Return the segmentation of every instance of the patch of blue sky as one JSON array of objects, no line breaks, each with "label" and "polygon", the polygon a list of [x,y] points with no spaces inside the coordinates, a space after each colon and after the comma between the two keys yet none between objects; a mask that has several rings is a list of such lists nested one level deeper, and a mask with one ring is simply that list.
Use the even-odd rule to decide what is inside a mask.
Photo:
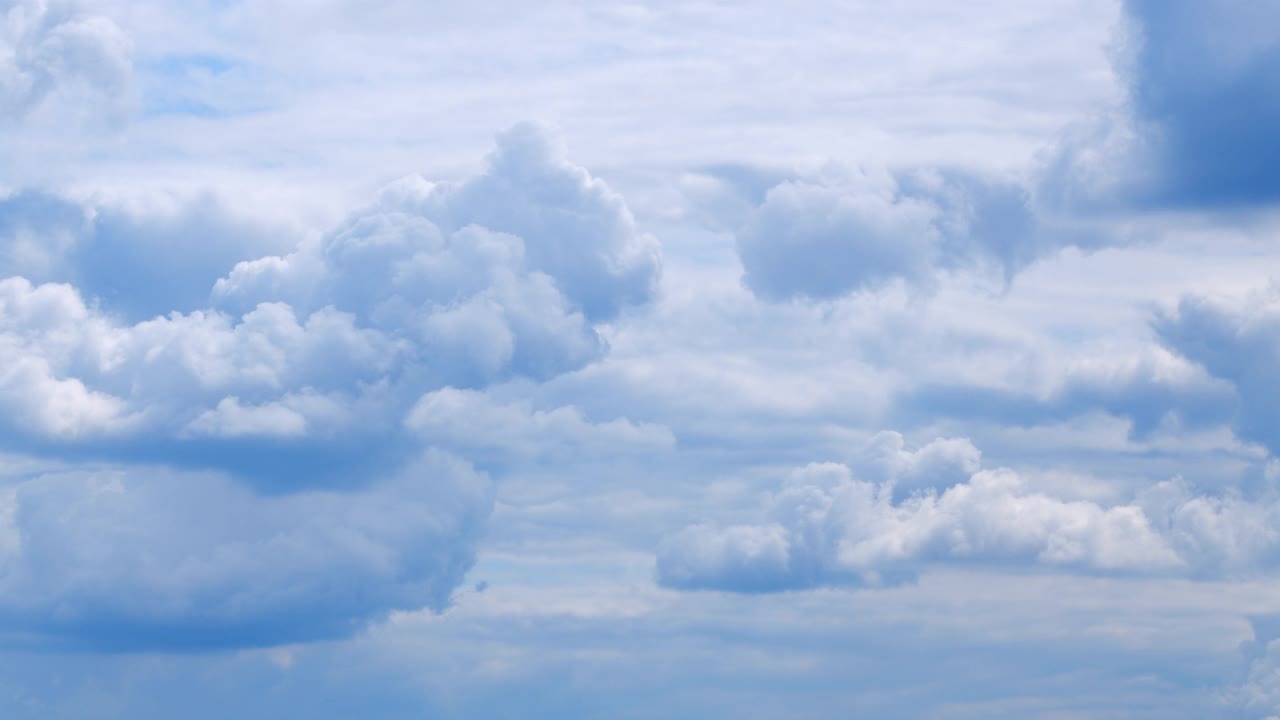
[{"label": "patch of blue sky", "polygon": [[240,62],[229,57],[211,54],[168,54],[139,61],[135,66],[138,71],[146,73],[154,73],[160,78],[179,80],[198,73],[216,76],[241,66]]}]

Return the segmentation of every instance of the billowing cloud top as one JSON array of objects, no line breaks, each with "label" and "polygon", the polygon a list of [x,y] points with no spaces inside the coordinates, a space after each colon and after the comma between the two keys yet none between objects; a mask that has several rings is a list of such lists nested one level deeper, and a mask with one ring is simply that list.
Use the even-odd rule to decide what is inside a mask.
[{"label": "billowing cloud top", "polygon": [[[226,468],[283,488],[294,482],[264,457],[286,457],[299,474],[343,475],[375,445],[392,455],[406,451],[400,421],[419,394],[448,385],[474,387],[516,376],[545,379],[600,358],[605,345],[592,325],[653,297],[660,262],[654,240],[638,234],[625,204],[602,183],[564,160],[560,150],[539,128],[522,125],[503,135],[483,175],[457,185],[435,185],[415,177],[386,188],[377,204],[355,214],[333,231],[289,254],[240,262],[212,287],[213,308],[171,313],[128,325],[110,311],[188,302],[191,291],[184,283],[150,283],[156,272],[145,262],[121,268],[111,295],[86,298],[71,284],[34,284],[19,275],[0,282],[0,328],[10,361],[0,381],[10,441],[103,457],[145,457]],[[95,217],[87,230],[70,221],[71,238],[44,263],[46,276],[94,279],[96,259],[122,245],[149,257],[147,232],[121,235],[114,221]],[[29,266],[30,234],[58,227],[62,217],[78,217],[63,201],[18,195],[8,205],[22,214],[7,223],[8,258],[21,270]],[[182,280],[196,281],[214,257]]]},{"label": "billowing cloud top", "polygon": [[1034,490],[1026,478],[1006,469],[979,470],[977,450],[966,440],[938,439],[914,451],[903,451],[901,437],[891,433],[893,453],[873,453],[880,481],[859,479],[847,465],[814,463],[794,471],[768,502],[769,522],[723,526],[700,523],[667,537],[658,556],[658,580],[672,587],[750,592],[787,590],[832,584],[883,585],[910,580],[930,562],[1037,564],[1086,572],[1213,575],[1257,572],[1280,561],[1280,534],[1273,529],[1280,518],[1280,500],[1274,497],[1253,503],[1231,492],[1223,496],[1199,495],[1181,479],[1157,483],[1127,503],[1107,505],[1081,500],[1067,500]]},{"label": "billowing cloud top", "polygon": [[[503,135],[483,174],[455,186],[411,178],[385,189],[377,203],[290,254],[240,262],[212,286],[212,306],[129,321],[141,309],[192,302],[190,286],[236,245],[199,255],[180,282],[165,282],[159,269],[186,250],[163,243],[201,243],[206,235],[171,233],[223,215],[199,209],[124,223],[120,212],[78,208],[67,200],[27,193],[5,200],[2,243],[7,278],[0,281],[0,416],[6,450],[95,464],[25,481],[4,492],[0,624],[101,647],[212,646],[271,644],[345,635],[394,608],[442,607],[469,566],[492,499],[488,481],[465,463],[425,450],[432,428],[462,390],[516,377],[547,379],[599,359],[606,347],[594,326],[654,297],[660,262],[655,241],[637,232],[626,205],[601,182],[569,162],[543,130],[524,124]],[[570,408],[541,415],[489,405],[517,422],[542,416],[564,432],[591,434],[595,427]],[[601,432],[671,444],[670,434],[619,421]],[[102,258],[115,259],[116,275],[94,265]],[[51,280],[39,285],[16,272]],[[224,221],[203,233],[236,227]],[[140,263],[120,263],[133,252]]]}]

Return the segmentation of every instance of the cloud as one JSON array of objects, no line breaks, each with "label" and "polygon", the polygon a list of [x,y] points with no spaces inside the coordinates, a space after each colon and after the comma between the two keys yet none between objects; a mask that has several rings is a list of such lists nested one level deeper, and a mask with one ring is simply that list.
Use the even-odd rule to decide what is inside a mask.
[{"label": "cloud", "polygon": [[[31,273],[0,278],[0,447],[68,469],[17,477],[0,492],[0,632],[34,642],[109,650],[185,650],[274,645],[348,636],[395,609],[443,608],[475,557],[475,544],[493,506],[488,478],[431,446],[521,458],[540,455],[539,444],[562,444],[599,457],[622,448],[669,449],[675,441],[665,428],[619,419],[595,424],[570,407],[544,411],[491,399],[479,390],[515,378],[539,381],[583,367],[607,351],[597,326],[652,298],[660,265],[656,241],[637,233],[624,202],[601,182],[567,161],[544,131],[524,125],[504,135],[483,174],[457,185],[435,185],[417,177],[389,186],[376,203],[286,255],[234,260],[265,242],[261,234],[232,239],[213,252],[184,246],[237,226],[210,200],[158,215],[86,207],[40,192],[15,194],[0,209],[5,271]],[[495,424],[463,434],[452,424],[464,421]]]},{"label": "cloud", "polygon": [[913,288],[930,288],[940,272],[971,271],[995,274],[1007,282],[1026,265],[1068,246],[1094,248],[1109,242],[1103,234],[1074,229],[1041,216],[1028,190],[1016,183],[992,179],[957,169],[923,169],[882,175],[856,174],[786,180],[770,189],[736,232],[738,253],[744,269],[744,283],[760,298],[773,301],[801,298],[824,300],[876,289],[900,280]]},{"label": "cloud", "polygon": [[[390,290],[413,297],[406,300],[461,304],[484,290],[482,283],[505,286],[499,292],[525,295],[535,303],[556,302],[581,313],[591,322],[611,320],[627,307],[649,302],[655,294],[662,261],[656,240],[638,232],[623,199],[582,168],[567,162],[561,145],[541,127],[522,123],[501,135],[483,173],[459,184],[436,184],[419,177],[407,178],[385,189],[376,205],[356,214],[318,245],[308,246],[291,255],[241,264],[215,287],[215,295],[223,304],[252,302],[265,294],[284,294],[303,306],[321,292],[320,302],[335,294],[344,306],[385,313],[395,312],[385,296]],[[387,288],[367,282],[367,273],[376,273],[391,285]]]},{"label": "cloud", "polygon": [[[413,327],[439,357],[438,365],[473,384],[511,370],[543,378],[580,366],[600,353],[603,347],[590,323],[612,320],[626,308],[648,302],[655,293],[661,264],[656,240],[638,233],[623,200],[584,170],[565,161],[560,147],[541,128],[522,124],[502,135],[484,173],[461,184],[436,184],[412,177],[386,188],[377,204],[356,214],[320,242],[305,245],[293,254],[243,262],[215,286],[213,296],[218,307],[245,309],[265,299],[282,299],[298,309],[315,309],[331,303],[373,326]],[[464,350],[464,356],[451,359],[448,346]]]},{"label": "cloud", "polygon": [[1235,430],[1242,439],[1263,444],[1273,455],[1280,453],[1280,414],[1273,401],[1280,387],[1275,377],[1275,369],[1280,361],[1280,286],[1273,286],[1235,301],[1197,296],[1184,296],[1174,309],[1159,316],[1154,324],[1158,337],[1171,350],[1202,367],[1211,376],[1227,383],[1235,392],[1237,404],[1233,419]]},{"label": "cloud", "polygon": [[[767,502],[767,522],[727,526],[699,523],[667,537],[658,551],[658,582],[672,588],[764,592],[832,585],[884,585],[912,579],[923,566],[934,563],[1013,564],[1098,573],[1144,573],[1234,577],[1251,575],[1280,561],[1280,500],[1269,495],[1252,501],[1232,492],[1216,495],[1199,494],[1181,479],[1158,483],[1140,492],[1131,503],[1108,506],[1089,501],[1065,500],[1035,490],[1018,474],[1008,469],[976,470],[976,449],[964,441],[940,439],[912,453],[904,453],[890,434],[881,483],[858,479],[848,465],[813,463],[793,472]],[[908,492],[895,492],[895,484],[904,479],[918,487],[921,469],[945,468],[944,481]],[[956,472],[973,470],[965,480],[956,482]]]},{"label": "cloud", "polygon": [[1244,717],[1265,720],[1274,720],[1280,704],[1280,631],[1280,616],[1269,614],[1249,617],[1253,637],[1240,646],[1248,666],[1244,679],[1237,686],[1227,689],[1225,700],[1245,713]]},{"label": "cloud", "polygon": [[964,420],[984,420],[1003,425],[1023,427],[1059,422],[1098,411],[1129,420],[1131,436],[1144,439],[1163,427],[1196,428],[1228,424],[1235,411],[1238,398],[1231,386],[1184,358],[1158,346],[1133,355],[1088,357],[1071,365],[1052,385],[1041,392],[970,384],[924,384],[910,388],[896,399],[895,415],[906,421],[943,417]]},{"label": "cloud", "polygon": [[1232,490],[1217,496],[1197,494],[1189,484],[1179,478],[1159,483],[1139,493],[1136,502],[1159,533],[1183,560],[1200,575],[1244,576],[1263,568],[1274,567],[1280,556],[1280,503],[1272,492],[1259,499],[1250,501]]},{"label": "cloud", "polygon": [[[264,303],[239,318],[216,312],[177,313],[132,325],[121,324],[85,303],[72,286],[57,284],[33,285],[20,277],[0,281],[0,349],[6,361],[0,415],[10,449],[27,452],[67,453],[122,458],[141,456],[172,462],[199,460],[183,455],[205,437],[249,437],[265,441],[260,451],[301,451],[320,442],[358,455],[378,429],[398,426],[398,410],[411,400],[393,401],[388,373],[408,363],[402,347],[382,333],[357,327],[352,316],[327,307],[301,319],[287,304]],[[306,422],[307,436],[277,448],[281,434],[263,423],[245,421],[272,403],[287,405]],[[291,479],[274,466],[261,477],[287,484]],[[242,471],[254,473],[255,461],[246,457]],[[237,461],[234,455],[218,463],[222,467]]]},{"label": "cloud", "polygon": [[1124,5],[1127,24],[1117,68],[1127,85],[1127,103],[1122,114],[1068,135],[1053,160],[1041,192],[1063,206],[1081,208],[1211,208],[1272,203],[1280,198],[1280,185],[1275,168],[1280,162],[1280,143],[1272,129],[1280,122],[1280,91],[1272,80],[1280,71],[1280,41],[1273,29],[1280,20],[1280,10],[1274,4],[1232,0],[1191,1],[1129,0]]},{"label": "cloud", "polygon": [[475,545],[492,505],[491,484],[464,462],[430,451],[389,476],[377,479],[358,492],[309,491],[263,499],[224,475],[132,467],[45,474],[9,485],[0,494],[0,628],[12,641],[109,651],[157,650],[182,651],[277,645],[349,636],[395,609],[443,608],[474,559]]},{"label": "cloud", "polygon": [[892,187],[850,189],[806,182],[787,182],[774,187],[737,235],[738,251],[744,270],[744,283],[758,296],[772,300],[783,300],[798,296],[827,300],[858,289],[872,289],[899,277],[912,282],[926,282],[935,251],[940,242],[940,233],[934,225],[936,208],[910,198],[898,198]]},{"label": "cloud", "polygon": [[1280,717],[1276,712],[1276,708],[1280,706],[1280,641],[1273,641],[1267,645],[1265,655],[1254,660],[1249,666],[1247,678],[1240,686],[1231,690],[1228,696],[1237,706],[1250,713],[1246,717],[1264,720],[1275,720]]},{"label": "cloud", "polygon": [[61,439],[74,439],[99,433],[109,427],[128,424],[125,405],[120,399],[105,393],[90,390],[78,379],[60,379],[55,377],[48,364],[39,358],[25,357],[10,363],[0,374],[0,403],[16,420],[10,427],[20,432],[25,431]]},{"label": "cloud", "polygon": [[[89,301],[72,285],[13,277],[0,281],[0,345],[8,368],[0,379],[0,421],[14,450],[219,467],[274,489],[359,479],[358,466],[374,461],[392,468],[422,443],[402,422],[421,395],[450,386],[476,388],[515,377],[541,380],[582,367],[602,356],[606,346],[594,325],[652,297],[660,265],[655,240],[637,234],[625,204],[603,184],[564,160],[556,143],[533,126],[520,126],[503,136],[484,173],[458,185],[434,185],[416,177],[388,187],[374,206],[357,212],[335,230],[287,255],[240,262],[212,286],[213,308],[173,311],[131,323],[107,307],[147,307],[195,300],[188,287],[230,255],[248,249],[235,243],[178,267],[163,290],[147,286],[146,279],[183,254],[176,232],[218,212],[187,209],[174,218],[120,221],[111,214],[86,213],[56,198],[37,194],[15,195],[8,228],[10,257],[61,228],[72,228],[63,252],[44,263],[49,277],[87,278],[94,289],[111,280],[122,292],[110,301]],[[116,277],[95,261],[116,256],[117,242],[153,262]]]},{"label": "cloud", "polygon": [[0,118],[11,119],[21,118],[59,92],[88,88],[100,98],[97,104],[113,116],[123,113],[129,105],[132,79],[132,43],[116,24],[104,17],[83,13],[72,4],[53,0],[21,0],[0,4],[3,23],[0,27]]},{"label": "cloud", "polygon": [[889,431],[873,436],[862,453],[865,462],[858,465],[860,471],[893,485],[895,495],[900,498],[923,491],[931,490],[942,491],[964,482],[981,468],[981,452],[966,438],[939,438],[915,450],[908,449],[904,437],[899,433]]},{"label": "cloud", "polygon": [[284,250],[295,242],[288,232],[237,216],[214,196],[208,194],[143,208],[103,202],[79,202],[53,193],[28,189],[0,198],[0,277],[21,276],[35,283],[69,283],[105,310],[135,323],[174,311],[189,312],[207,307],[211,287],[239,262],[275,250]]},{"label": "cloud", "polygon": [[[1280,121],[1280,91],[1270,79],[1280,73],[1280,40],[1270,29],[1280,22],[1280,12],[1273,5],[1235,0],[1189,1],[1130,0],[1125,3],[1125,32],[1114,66],[1128,88],[1124,108],[1092,124],[1069,128],[1045,154],[1046,159],[1026,185],[994,179],[960,169],[928,169],[887,173],[877,178],[826,176],[791,178],[774,186],[735,232],[746,285],[760,298],[776,302],[793,299],[828,300],[900,282],[927,291],[940,272],[979,271],[1000,274],[1007,283],[1023,268],[1064,248],[1096,249],[1121,242],[1124,234],[1098,220],[1110,213],[1172,208],[1206,209],[1263,205],[1280,200],[1280,142],[1272,130]],[[701,186],[692,190],[738,213],[746,194],[737,193],[738,206],[727,204],[732,183],[719,182],[711,194]]]},{"label": "cloud", "polygon": [[206,434],[225,437],[250,436],[267,436],[290,437],[304,435],[307,429],[307,420],[303,415],[281,402],[275,402],[257,406],[243,406],[235,396],[222,399],[214,410],[205,411],[187,426],[186,431],[196,434]]}]

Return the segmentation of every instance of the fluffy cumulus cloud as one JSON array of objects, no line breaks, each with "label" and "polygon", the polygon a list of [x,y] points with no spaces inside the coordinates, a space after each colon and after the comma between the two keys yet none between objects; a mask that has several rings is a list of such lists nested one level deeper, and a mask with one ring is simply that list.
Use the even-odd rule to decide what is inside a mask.
[{"label": "fluffy cumulus cloud", "polygon": [[1280,71],[1280,40],[1273,28],[1280,22],[1280,8],[1275,3],[1244,0],[1126,0],[1126,26],[1117,69],[1127,83],[1128,98],[1124,114],[1071,134],[1064,142],[1045,183],[1044,193],[1072,206],[1215,207],[1269,203],[1280,199],[1280,184],[1274,169],[1280,161],[1280,142],[1273,130],[1280,121],[1280,91],[1273,79]]},{"label": "fluffy cumulus cloud", "polygon": [[1235,396],[1234,422],[1237,433],[1244,439],[1264,445],[1273,455],[1280,454],[1280,408],[1276,402],[1280,387],[1274,373],[1280,359],[1280,286],[1273,285],[1265,290],[1251,293],[1237,300],[1192,296],[1182,298],[1177,307],[1159,317],[1155,324],[1159,337],[1172,350],[1179,353],[1231,387]]},{"label": "fluffy cumulus cloud", "polygon": [[890,485],[898,498],[930,490],[942,491],[963,482],[981,468],[981,453],[969,440],[961,438],[939,438],[915,450],[909,449],[903,436],[896,432],[882,432],[873,437],[860,454],[859,461],[852,463],[862,477]]},{"label": "fluffy cumulus cloud", "polygon": [[8,0],[0,5],[0,118],[13,119],[21,117],[58,92],[87,89],[95,93],[99,103],[113,112],[120,112],[128,106],[132,71],[132,43],[116,24],[107,18],[82,12],[73,3],[57,0]]},{"label": "fluffy cumulus cloud", "polygon": [[[847,465],[829,463],[811,464],[793,472],[767,502],[768,521],[755,524],[691,526],[665,539],[658,553],[659,581],[674,588],[764,592],[828,585],[881,585],[910,580],[929,563],[1015,564],[1101,573],[1247,575],[1280,561],[1280,503],[1272,496],[1250,500],[1233,493],[1206,496],[1179,479],[1158,483],[1138,493],[1131,502],[1113,505],[1062,499],[1035,489],[1027,479],[1008,469],[977,470],[977,451],[964,440],[940,439],[913,452],[888,446],[878,481],[862,479]],[[895,485],[905,482],[913,489],[895,492]]]},{"label": "fluffy cumulus cloud", "polygon": [[[473,451],[483,438],[462,438],[442,420],[478,414],[525,438],[523,445],[577,438],[588,445],[671,447],[670,432],[620,419],[596,425],[569,408],[540,411],[490,400],[475,389],[515,377],[541,380],[585,366],[606,350],[596,326],[653,297],[659,265],[656,243],[637,232],[623,200],[576,165],[540,129],[523,125],[503,135],[483,174],[457,185],[434,185],[417,177],[397,184],[338,228],[288,254],[234,263],[235,242],[177,272],[193,282],[225,259],[229,272],[202,290],[213,303],[199,303],[189,288],[144,282],[181,252],[168,230],[200,225],[196,216],[164,221],[105,218],[50,196],[16,195],[5,227],[8,270],[29,273],[0,279],[0,441],[7,450],[73,463],[79,469],[10,484],[4,505],[6,553],[0,563],[0,624],[104,647],[205,646],[291,642],[344,635],[395,608],[441,607],[471,562],[476,538],[491,505],[488,481],[466,464],[423,450],[434,445]],[[145,257],[152,242],[162,259],[105,292],[95,260],[114,257],[117,240]],[[513,439],[489,437],[506,448]]]},{"label": "fluffy cumulus cloud", "polygon": [[[458,185],[434,185],[418,178],[400,182],[337,229],[289,254],[241,262],[213,286],[214,307],[160,315],[131,324],[67,283],[35,284],[20,276],[0,281],[0,344],[8,361],[0,385],[9,444],[119,458],[137,457],[223,467],[284,488],[294,482],[281,467],[293,467],[297,482],[345,479],[375,446],[389,463],[418,444],[401,422],[421,394],[449,386],[478,387],[512,377],[546,379],[600,358],[605,346],[594,326],[653,296],[659,264],[655,241],[637,233],[626,207],[606,186],[566,160],[541,130],[523,125],[504,135],[484,174]],[[144,304],[171,298],[142,282],[118,289],[140,295]],[[69,254],[71,266],[93,265],[91,254]],[[70,278],[94,272],[74,269]]]},{"label": "fluffy cumulus cloud", "polygon": [[656,241],[638,232],[624,202],[600,181],[563,159],[560,148],[539,128],[523,124],[502,135],[484,173],[462,184],[435,184],[411,177],[387,189],[376,205],[358,213],[320,242],[305,245],[292,254],[241,263],[214,287],[215,305],[237,313],[267,299],[282,300],[302,313],[333,307],[352,313],[360,324],[383,332],[393,328],[428,361],[426,371],[459,384],[474,384],[514,373],[543,378],[579,367],[600,354],[603,345],[592,324],[612,320],[627,307],[649,301],[656,290],[660,262]]},{"label": "fluffy cumulus cloud", "polygon": [[[517,308],[526,304],[532,312],[559,306],[563,315],[577,314],[589,322],[610,321],[628,306],[645,303],[655,294],[661,262],[656,241],[639,232],[622,198],[585,170],[568,162],[560,145],[540,127],[523,123],[502,134],[484,172],[466,182],[437,184],[418,177],[407,178],[386,189],[377,204],[357,214],[320,243],[306,246],[291,255],[241,263],[214,290],[221,307],[246,307],[266,296],[284,299],[307,309],[335,301],[368,317],[395,318],[411,306],[446,307],[476,319],[487,317],[494,302],[508,306],[508,322],[494,322],[519,333]],[[566,318],[563,329],[581,321]],[[442,330],[451,322],[442,317]]]}]

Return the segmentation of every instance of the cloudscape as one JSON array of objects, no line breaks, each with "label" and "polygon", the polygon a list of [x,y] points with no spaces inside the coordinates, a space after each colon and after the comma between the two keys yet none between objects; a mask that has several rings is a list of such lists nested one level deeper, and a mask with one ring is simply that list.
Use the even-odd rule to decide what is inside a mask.
[{"label": "cloudscape", "polygon": [[1274,0],[674,1],[416,3],[408,0],[0,0],[0,716],[7,718],[1027,718],[1280,720],[1280,3]]}]

